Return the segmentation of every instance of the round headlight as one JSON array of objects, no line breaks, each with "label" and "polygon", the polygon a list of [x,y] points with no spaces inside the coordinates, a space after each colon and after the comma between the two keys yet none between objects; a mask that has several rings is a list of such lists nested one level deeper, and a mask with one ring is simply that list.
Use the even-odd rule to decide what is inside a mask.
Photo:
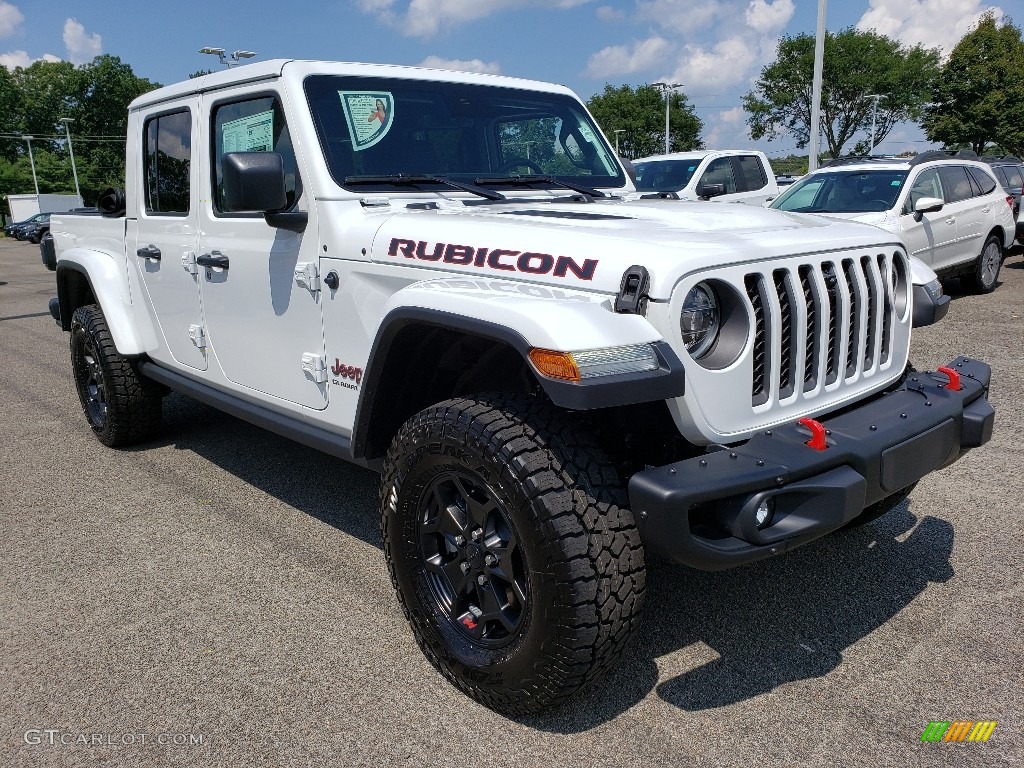
[{"label": "round headlight", "polygon": [[702,282],[693,287],[685,297],[680,318],[680,327],[683,341],[689,354],[696,359],[704,355],[710,348],[717,337],[720,326],[720,311],[718,299],[713,289],[706,283]]}]

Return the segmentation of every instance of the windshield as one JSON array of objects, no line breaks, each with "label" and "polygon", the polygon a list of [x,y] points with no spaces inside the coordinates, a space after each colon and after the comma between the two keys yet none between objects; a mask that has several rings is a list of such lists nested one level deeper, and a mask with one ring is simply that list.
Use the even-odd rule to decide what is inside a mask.
[{"label": "windshield", "polygon": [[[395,175],[438,176],[473,185],[479,179],[533,177],[523,182],[523,189],[538,187],[537,175],[594,187],[624,187],[626,179],[602,135],[577,100],[564,95],[464,83],[320,75],[307,78],[305,88],[318,137],[332,177],[340,185],[359,190],[408,188],[408,184],[390,182],[386,177]],[[427,189],[446,189],[443,183],[426,180],[418,184]]]},{"label": "windshield", "polygon": [[686,187],[701,161],[699,158],[676,160],[660,160],[640,162],[634,164],[637,174],[636,186],[639,191],[670,192],[678,192]]},{"label": "windshield", "polygon": [[792,185],[773,202],[770,207],[787,211],[814,213],[862,213],[887,211],[895,205],[908,172],[904,170],[852,170],[848,171],[815,173],[804,177]]}]

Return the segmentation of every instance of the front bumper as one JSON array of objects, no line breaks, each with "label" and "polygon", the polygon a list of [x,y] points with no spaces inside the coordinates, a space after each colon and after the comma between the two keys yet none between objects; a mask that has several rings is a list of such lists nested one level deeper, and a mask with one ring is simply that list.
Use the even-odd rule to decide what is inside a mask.
[{"label": "front bumper", "polygon": [[[867,403],[821,421],[828,432],[824,451],[809,447],[810,429],[795,423],[759,433],[740,446],[636,473],[629,482],[630,503],[647,549],[684,564],[710,571],[733,567],[778,554],[836,530],[859,515],[868,506],[895,493],[991,439],[995,413],[987,399],[991,370],[987,364],[961,356],[948,365],[960,374],[960,390],[948,389],[950,381],[944,373],[914,373],[897,389],[878,396]],[[767,525],[759,529],[754,515],[764,501],[775,507]]]}]

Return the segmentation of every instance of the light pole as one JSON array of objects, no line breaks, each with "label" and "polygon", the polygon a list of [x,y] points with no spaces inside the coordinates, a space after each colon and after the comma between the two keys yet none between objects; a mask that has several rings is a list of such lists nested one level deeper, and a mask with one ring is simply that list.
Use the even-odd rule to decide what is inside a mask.
[{"label": "light pole", "polygon": [[826,33],[826,22],[827,0],[818,0],[818,5],[814,63],[812,81],[812,99],[809,132],[809,144],[808,173],[817,170],[820,139],[821,96],[823,72],[824,45]]},{"label": "light pole", "polygon": [[79,201],[79,205],[82,205],[82,200],[76,166],[74,157],[70,132],[70,124],[74,120],[71,118],[63,117],[58,120],[63,124],[67,138],[69,154],[72,168],[76,192]]},{"label": "light pole", "polygon": [[864,98],[873,100],[872,113],[872,123],[869,156],[873,154],[873,150],[875,145],[876,125],[877,104],[879,99],[887,97],[883,94],[867,94]]},{"label": "light pole", "polygon": [[672,90],[682,87],[683,83],[670,83],[656,82],[651,85],[659,88],[664,92],[666,103],[665,149],[665,154],[669,154],[670,150],[670,96]]},{"label": "light pole", "polygon": [[39,193],[39,188],[34,163],[34,159],[31,142],[34,136],[28,135],[23,135],[22,137],[26,142],[28,146],[28,150],[34,183],[35,193],[38,199]]},{"label": "light pole", "polygon": [[615,141],[615,148],[616,156],[620,158],[619,141],[619,134],[625,132],[625,129],[614,129]]},{"label": "light pole", "polygon": [[225,49],[214,47],[206,47],[199,49],[200,53],[213,55],[217,55],[221,64],[226,66],[229,69],[240,64],[242,59],[251,58],[257,55],[255,52],[244,50],[236,50],[229,56],[225,56]]}]

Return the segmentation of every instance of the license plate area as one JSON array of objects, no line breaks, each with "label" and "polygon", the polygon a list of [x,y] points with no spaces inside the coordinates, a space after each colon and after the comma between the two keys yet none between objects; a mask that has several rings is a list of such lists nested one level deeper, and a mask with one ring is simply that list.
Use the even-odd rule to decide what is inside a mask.
[{"label": "license plate area", "polygon": [[959,454],[959,436],[956,421],[952,417],[930,429],[882,452],[881,461],[881,487],[888,492],[896,492],[920,479],[930,472],[945,465]]}]

